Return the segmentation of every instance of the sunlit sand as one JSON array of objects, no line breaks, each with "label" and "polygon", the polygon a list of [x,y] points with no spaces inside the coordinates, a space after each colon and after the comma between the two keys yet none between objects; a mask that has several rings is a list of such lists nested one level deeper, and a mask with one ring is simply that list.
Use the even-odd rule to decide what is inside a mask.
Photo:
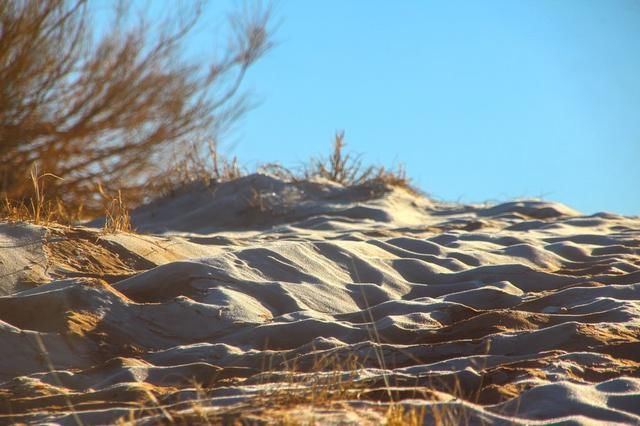
[{"label": "sunlit sand", "polygon": [[0,422],[109,424],[119,420],[141,424],[252,421],[337,424],[375,424],[392,421],[391,406],[420,423],[523,424],[565,422],[573,424],[640,423],[640,255],[640,219],[605,213],[587,216],[556,202],[525,200],[493,205],[462,205],[437,202],[406,190],[375,184],[347,187],[324,181],[289,182],[273,176],[254,174],[209,189],[195,185],[130,214],[136,232],[104,234],[97,221],[90,227],[39,226],[20,223],[0,223]]}]

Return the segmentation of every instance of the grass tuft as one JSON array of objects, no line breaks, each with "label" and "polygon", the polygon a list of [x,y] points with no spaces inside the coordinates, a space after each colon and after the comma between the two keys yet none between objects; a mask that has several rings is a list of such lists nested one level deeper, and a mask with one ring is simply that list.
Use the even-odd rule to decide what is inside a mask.
[{"label": "grass tuft", "polygon": [[332,152],[327,158],[313,160],[304,168],[303,179],[313,179],[320,178],[348,186],[371,184],[382,184],[388,186],[405,188],[416,195],[421,192],[412,186],[403,165],[399,165],[396,169],[390,169],[383,166],[368,166],[364,167],[361,158],[345,152],[344,130],[335,133]]},{"label": "grass tuft", "polygon": [[344,140],[344,131],[340,131],[335,134],[332,153],[325,159],[312,160],[309,166],[306,167],[304,174],[306,179],[322,178],[345,185],[356,185],[364,183],[373,175],[375,168],[371,166],[363,168],[361,159],[344,152],[345,143]]},{"label": "grass tuft", "polygon": [[[128,209],[123,201],[121,191],[118,191],[117,197],[109,197],[99,185],[100,194],[108,200],[106,204],[105,213],[105,222],[103,228],[103,232],[106,234],[110,234],[122,232],[131,232],[132,230]],[[109,201],[108,198],[112,198]]]},{"label": "grass tuft", "polygon": [[82,215],[82,205],[79,205],[76,211],[72,212],[65,207],[65,203],[60,199],[50,200],[46,198],[45,185],[45,178],[63,179],[53,173],[40,173],[37,163],[34,163],[29,170],[28,178],[31,182],[30,193],[25,196],[23,200],[11,200],[5,193],[0,208],[0,220],[12,222],[18,221],[29,222],[38,225],[47,225],[53,223],[60,223],[67,224],[71,223]]}]

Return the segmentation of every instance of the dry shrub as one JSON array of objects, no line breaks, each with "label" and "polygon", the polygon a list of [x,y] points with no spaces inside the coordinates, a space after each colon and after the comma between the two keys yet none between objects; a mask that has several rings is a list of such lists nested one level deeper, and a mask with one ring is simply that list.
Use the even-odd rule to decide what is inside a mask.
[{"label": "dry shrub", "polygon": [[181,2],[182,9],[164,21],[151,23],[144,15],[137,19],[125,2],[114,2],[113,17],[107,33],[98,36],[87,0],[5,0],[0,2],[0,197],[29,205],[34,196],[24,178],[32,164],[39,163],[42,173],[51,173],[64,179],[48,184],[44,193],[49,200],[59,199],[69,208],[75,209],[82,203],[89,214],[101,213],[101,201],[96,190],[98,183],[111,193],[121,189],[122,198],[128,205],[140,202],[149,189],[145,184],[164,175],[166,167],[180,162],[187,143],[220,133],[236,120],[248,106],[239,90],[242,80],[249,67],[271,47],[268,10],[247,8],[229,19],[231,34],[223,56],[206,63],[188,62],[182,55],[184,44],[202,14],[201,2]]},{"label": "dry shrub", "polygon": [[382,183],[386,185],[405,188],[417,193],[417,191],[411,184],[411,180],[407,177],[405,169],[403,165],[398,165],[395,170],[391,170],[383,167],[379,167],[371,180],[373,181]]},{"label": "dry shrub", "polygon": [[[203,184],[207,187],[239,178],[245,175],[236,157],[227,158],[219,153],[217,142],[209,139],[205,144],[199,143],[190,143],[188,149],[182,152],[181,159],[177,161],[161,176],[154,180],[149,182],[147,186],[149,194],[154,196],[146,197],[141,201],[147,203],[155,199],[172,195],[194,183]],[[204,145],[206,150],[201,149]]]},{"label": "dry shrub", "polygon": [[411,185],[410,181],[403,166],[399,165],[395,170],[386,168],[383,166],[371,166],[363,167],[362,161],[360,157],[344,152],[345,145],[344,136],[344,131],[340,131],[335,134],[332,153],[326,158],[313,160],[304,170],[304,178],[308,179],[321,178],[345,185],[358,185],[375,183],[404,188],[414,193],[420,193],[417,189]]},{"label": "dry shrub", "polygon": [[345,146],[344,137],[344,131],[340,131],[335,134],[333,145],[333,151],[327,159],[313,160],[310,165],[305,169],[305,178],[322,178],[345,185],[351,185],[362,184],[370,178],[374,171],[374,167],[370,166],[363,169],[361,159],[357,157],[353,158],[350,154],[345,154],[343,150]]}]

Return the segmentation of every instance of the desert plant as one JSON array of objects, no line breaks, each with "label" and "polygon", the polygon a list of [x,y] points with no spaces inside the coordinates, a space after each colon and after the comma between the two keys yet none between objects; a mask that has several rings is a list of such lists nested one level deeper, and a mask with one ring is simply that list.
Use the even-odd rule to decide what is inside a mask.
[{"label": "desert plant", "polygon": [[328,157],[312,160],[304,169],[302,177],[306,179],[322,178],[345,185],[359,185],[373,183],[379,183],[390,186],[402,187],[416,193],[420,192],[412,186],[403,166],[399,165],[396,169],[389,169],[383,166],[375,166],[371,165],[364,167],[361,158],[345,152],[344,131],[340,131],[335,134],[332,151]]},{"label": "desert plant", "polygon": [[152,24],[148,18],[132,19],[131,8],[121,7],[125,2],[117,2],[113,12],[113,21],[104,35],[98,35],[94,29],[90,8],[86,0],[5,0],[0,3],[0,196],[30,204],[32,197],[24,178],[33,163],[37,161],[43,173],[51,173],[64,178],[46,186],[46,196],[50,199],[60,198],[69,206],[84,204],[89,213],[99,213],[102,203],[96,191],[98,183],[111,192],[121,189],[123,198],[128,204],[140,201],[145,191],[145,182],[162,175],[166,166],[174,162],[171,154],[178,151],[178,161],[186,143],[217,134],[236,120],[248,106],[239,89],[247,69],[270,48],[269,11],[257,8],[244,10],[230,19],[231,37],[224,55],[205,64],[186,61],[181,55],[185,41],[202,14],[201,3],[184,3],[179,18]]},{"label": "desert plant", "polygon": [[220,155],[217,143],[214,141],[210,140],[208,144],[208,150],[211,166],[212,176],[215,181],[220,182],[228,181],[236,179],[244,175],[235,156],[230,160]]},{"label": "desert plant", "polygon": [[[44,218],[45,212],[51,212],[52,210],[50,204],[48,204],[45,198],[45,186],[44,179],[41,184],[42,178],[51,177],[59,180],[63,179],[51,173],[39,174],[38,166],[35,164],[30,168],[29,176],[32,184],[33,194],[30,200],[31,214],[32,219],[35,224],[40,224]],[[51,213],[46,216],[50,217]]]},{"label": "desert plant", "polygon": [[11,200],[5,195],[0,206],[0,219],[12,221],[27,221],[36,224],[47,224],[51,222],[68,223],[72,221],[71,216],[77,217],[81,214],[82,206],[80,205],[76,211],[77,216],[72,215],[59,199],[55,200],[51,200],[47,199],[45,189],[45,178],[50,178],[61,180],[61,178],[51,173],[40,174],[37,163],[30,167],[28,181],[32,184],[28,187],[29,195],[28,203],[23,200]]},{"label": "desert plant", "polygon": [[[203,144],[191,143],[183,150],[179,160],[175,161],[166,171],[163,175],[149,182],[147,187],[153,195],[157,198],[173,194],[192,183],[197,182],[209,186],[236,179],[245,175],[236,157],[228,158],[219,153],[218,144],[212,139]],[[142,200],[146,202],[151,201],[154,197]],[[202,150],[203,146],[207,149]]]},{"label": "desert plant", "polygon": [[407,177],[405,168],[401,163],[394,169],[388,169],[384,167],[379,167],[371,180],[392,186],[401,187],[405,188],[413,192],[418,193],[418,190],[412,186],[410,178]]},{"label": "desert plant", "polygon": [[333,145],[333,150],[328,158],[315,160],[311,162],[310,166],[305,169],[305,176],[308,178],[320,177],[338,183],[350,185],[363,183],[372,175],[375,169],[371,166],[367,167],[363,169],[361,159],[344,153],[345,142],[344,141],[344,131],[340,131],[335,134]]},{"label": "desert plant", "polygon": [[132,229],[128,210],[123,200],[121,191],[117,191],[117,197],[108,197],[105,193],[101,186],[98,188],[107,201],[106,203],[104,221],[103,232],[107,233],[130,232]]}]

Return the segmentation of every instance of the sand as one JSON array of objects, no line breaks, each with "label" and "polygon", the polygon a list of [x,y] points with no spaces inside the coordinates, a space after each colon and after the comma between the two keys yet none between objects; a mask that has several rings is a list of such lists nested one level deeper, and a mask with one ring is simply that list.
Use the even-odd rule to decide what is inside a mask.
[{"label": "sand", "polygon": [[347,187],[328,182],[290,182],[270,175],[252,175],[212,188],[196,184],[131,213],[136,233],[103,234],[97,222],[73,228],[16,223],[0,223],[0,423],[111,424],[120,419],[146,425],[161,422],[205,423],[260,422],[340,424],[378,424],[393,420],[389,407],[426,424],[640,424],[640,218],[604,213],[586,216],[559,203],[535,200],[514,201],[495,205],[465,205],[437,202],[406,190],[375,184]]}]

